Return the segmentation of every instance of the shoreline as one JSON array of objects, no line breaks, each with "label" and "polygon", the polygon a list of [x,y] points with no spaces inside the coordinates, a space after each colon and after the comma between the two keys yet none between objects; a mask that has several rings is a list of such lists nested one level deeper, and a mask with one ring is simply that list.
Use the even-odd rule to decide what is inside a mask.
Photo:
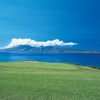
[{"label": "shoreline", "polygon": [[15,62],[22,62],[35,63],[42,63],[40,62],[47,63],[51,63],[64,64],[70,64],[83,67],[86,68],[87,67],[95,69],[99,69],[100,71],[100,66],[90,65],[82,65],[78,63],[65,62],[46,62],[40,61],[28,60],[24,60],[22,61],[0,61],[0,63],[2,63],[6,62],[4,63],[9,62],[7,63],[12,62],[12,63]]}]

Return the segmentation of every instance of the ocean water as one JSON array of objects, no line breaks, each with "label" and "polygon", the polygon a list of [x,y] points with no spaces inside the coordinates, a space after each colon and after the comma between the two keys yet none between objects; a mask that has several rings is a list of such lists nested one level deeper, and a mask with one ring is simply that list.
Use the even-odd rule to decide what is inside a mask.
[{"label": "ocean water", "polygon": [[58,62],[56,63],[61,62],[65,62],[76,63],[80,64],[84,66],[87,65],[100,67],[100,54],[95,54],[91,53],[87,54],[89,53],[84,54],[86,53],[0,53],[0,61],[3,62],[8,61],[12,62],[17,61],[23,61],[30,60],[34,61],[49,62]]}]

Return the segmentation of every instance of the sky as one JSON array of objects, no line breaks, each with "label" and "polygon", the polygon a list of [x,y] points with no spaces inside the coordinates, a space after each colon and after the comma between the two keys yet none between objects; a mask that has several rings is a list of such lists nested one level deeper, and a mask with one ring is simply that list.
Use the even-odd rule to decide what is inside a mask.
[{"label": "sky", "polygon": [[74,45],[70,47],[75,49],[94,50],[100,50],[100,0],[0,0],[0,47],[4,47],[10,44],[14,38],[18,39],[30,39],[40,43],[40,42],[53,41],[56,39],[65,43],[77,43],[77,45]]}]

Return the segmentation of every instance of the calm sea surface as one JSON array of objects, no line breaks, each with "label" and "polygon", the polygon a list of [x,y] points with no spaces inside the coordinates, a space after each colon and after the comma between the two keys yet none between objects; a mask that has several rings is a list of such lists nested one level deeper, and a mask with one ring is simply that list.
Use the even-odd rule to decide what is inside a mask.
[{"label": "calm sea surface", "polygon": [[89,65],[96,66],[100,67],[100,54],[92,54],[78,53],[0,53],[0,61],[12,61],[10,62],[16,61],[20,61],[29,60],[36,61],[51,62],[66,62],[77,63],[83,65]]}]

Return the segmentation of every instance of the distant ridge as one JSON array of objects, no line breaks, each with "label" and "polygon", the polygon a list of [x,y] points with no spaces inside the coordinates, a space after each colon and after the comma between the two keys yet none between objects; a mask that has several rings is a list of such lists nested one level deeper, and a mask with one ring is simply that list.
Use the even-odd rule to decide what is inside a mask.
[{"label": "distant ridge", "polygon": [[0,52],[12,52],[16,53],[20,52],[25,53],[25,52],[30,53],[100,53],[100,51],[95,51],[83,50],[69,49],[63,46],[62,47],[60,46],[46,46],[34,47],[27,45],[18,45],[20,46],[10,48],[2,49],[1,48]]}]

